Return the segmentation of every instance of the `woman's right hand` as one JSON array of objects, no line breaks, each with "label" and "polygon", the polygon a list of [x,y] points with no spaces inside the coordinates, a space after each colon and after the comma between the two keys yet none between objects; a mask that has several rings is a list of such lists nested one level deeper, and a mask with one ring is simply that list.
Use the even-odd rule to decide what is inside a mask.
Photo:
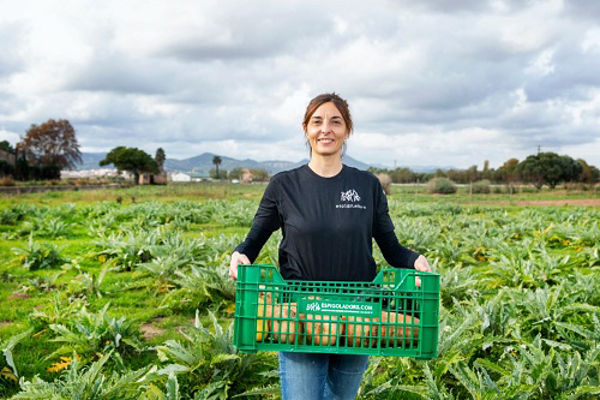
[{"label": "woman's right hand", "polygon": [[236,251],[232,254],[231,258],[229,271],[229,275],[232,279],[237,280],[238,270],[238,265],[241,264],[247,265],[251,263],[247,256],[244,254],[240,253]]}]

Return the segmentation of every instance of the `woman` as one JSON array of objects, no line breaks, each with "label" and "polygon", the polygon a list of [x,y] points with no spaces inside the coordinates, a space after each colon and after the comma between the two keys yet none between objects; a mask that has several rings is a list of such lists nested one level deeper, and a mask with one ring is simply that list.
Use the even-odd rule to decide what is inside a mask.
[{"label": "woman", "polygon": [[[414,268],[421,271],[431,271],[427,261],[423,256],[401,246],[396,238],[383,189],[376,177],[369,173],[341,164],[345,143],[354,129],[347,102],[334,93],[318,95],[308,104],[302,126],[312,154],[308,165],[274,175],[262,198],[251,229],[245,241],[237,247],[231,257],[230,276],[236,280],[238,264],[251,264],[273,231],[282,228],[283,237],[279,251],[280,270],[284,279],[336,281],[372,281],[376,275],[376,265],[372,255],[372,238],[376,240],[387,262],[396,268]],[[355,399],[367,362],[368,356],[280,352],[279,359],[282,398],[286,400]]]}]

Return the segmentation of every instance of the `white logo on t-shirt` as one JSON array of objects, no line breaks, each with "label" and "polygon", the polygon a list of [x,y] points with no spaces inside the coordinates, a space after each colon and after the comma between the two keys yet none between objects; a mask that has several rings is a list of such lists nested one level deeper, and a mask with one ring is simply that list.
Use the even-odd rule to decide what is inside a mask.
[{"label": "white logo on t-shirt", "polygon": [[366,209],[366,206],[357,203],[361,200],[361,198],[355,189],[351,189],[341,193],[341,202],[349,202],[351,203],[337,204],[335,208],[348,209]]},{"label": "white logo on t-shirt", "polygon": [[355,202],[360,201],[360,197],[356,190],[352,189],[345,192],[341,192],[341,201],[346,201]]}]

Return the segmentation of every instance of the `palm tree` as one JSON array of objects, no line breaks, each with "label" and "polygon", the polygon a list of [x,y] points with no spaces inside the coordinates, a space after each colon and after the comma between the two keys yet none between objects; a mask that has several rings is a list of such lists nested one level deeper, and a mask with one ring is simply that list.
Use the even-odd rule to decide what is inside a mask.
[{"label": "palm tree", "polygon": [[156,162],[158,167],[159,173],[160,173],[164,172],[164,168],[163,170],[165,159],[166,161],[166,155],[163,149],[162,148],[158,148],[156,152],[155,159]]},{"label": "palm tree", "polygon": [[220,179],[219,170],[219,166],[222,162],[222,160],[220,156],[214,156],[212,161],[215,166],[216,170],[216,178],[219,179]]}]

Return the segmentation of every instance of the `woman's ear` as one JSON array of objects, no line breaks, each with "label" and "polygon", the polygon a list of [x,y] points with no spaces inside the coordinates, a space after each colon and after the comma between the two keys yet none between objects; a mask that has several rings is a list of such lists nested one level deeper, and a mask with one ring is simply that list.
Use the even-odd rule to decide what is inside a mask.
[{"label": "woman's ear", "polygon": [[302,126],[302,128],[305,134],[306,137],[307,135],[307,129],[306,124],[303,123]]}]

